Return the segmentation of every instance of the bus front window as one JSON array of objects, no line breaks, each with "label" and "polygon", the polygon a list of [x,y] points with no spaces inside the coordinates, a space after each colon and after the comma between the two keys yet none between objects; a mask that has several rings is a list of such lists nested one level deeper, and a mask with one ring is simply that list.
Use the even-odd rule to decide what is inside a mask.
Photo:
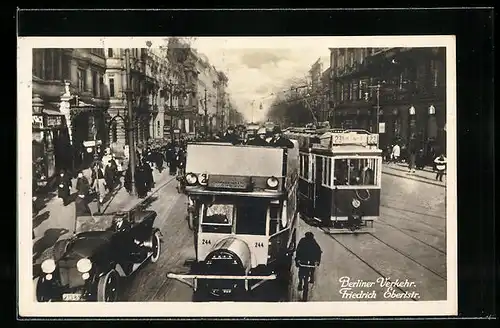
[{"label": "bus front window", "polygon": [[205,207],[202,220],[202,232],[225,233],[231,233],[233,220],[234,216],[234,205],[230,204],[218,204],[213,203],[209,204],[205,204]]},{"label": "bus front window", "polygon": [[249,200],[237,206],[236,234],[257,235],[266,235],[266,224],[267,216],[268,202],[264,201],[256,200]]}]

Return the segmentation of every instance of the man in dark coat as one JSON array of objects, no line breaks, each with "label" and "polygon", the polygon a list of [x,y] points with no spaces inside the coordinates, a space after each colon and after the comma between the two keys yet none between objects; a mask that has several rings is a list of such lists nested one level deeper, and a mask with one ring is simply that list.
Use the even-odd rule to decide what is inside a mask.
[{"label": "man in dark coat", "polygon": [[135,182],[136,186],[137,194],[139,198],[145,198],[147,195],[147,181],[145,169],[145,165],[142,160],[140,160],[136,168],[135,177]]},{"label": "man in dark coat", "polygon": [[70,191],[71,189],[72,184],[70,176],[63,170],[61,170],[59,176],[57,180],[58,186],[58,197],[62,199],[63,201],[64,206],[66,206],[69,202]]},{"label": "man in dark coat", "polygon": [[294,144],[289,140],[282,135],[282,133],[281,129],[277,126],[276,125],[273,129],[273,137],[270,142],[270,145],[276,147],[280,147],[293,148]]},{"label": "man in dark coat", "polygon": [[230,126],[229,126],[226,132],[226,133],[221,139],[222,142],[226,142],[230,143],[234,145],[241,143],[241,141],[237,134],[235,132],[234,127]]},{"label": "man in dark coat", "polygon": [[176,175],[177,171],[178,162],[177,161],[177,157],[178,147],[176,147],[171,149],[170,157],[169,174],[173,176],[174,175]]},{"label": "man in dark coat", "polygon": [[[319,265],[321,260],[322,251],[320,247],[316,241],[312,232],[306,232],[305,236],[299,242],[297,246],[295,257],[296,266],[299,268],[299,284],[298,289],[302,291],[302,283],[308,272],[309,268],[300,267],[299,263],[308,263],[311,265]],[[313,283],[314,281],[314,270],[313,268],[310,277],[310,282]]]},{"label": "man in dark coat", "polygon": [[262,128],[257,131],[257,134],[255,138],[248,141],[247,145],[260,146],[269,146],[269,144],[266,140],[266,132],[265,128]]},{"label": "man in dark coat", "polygon": [[83,174],[83,172],[78,172],[76,186],[77,192],[77,196],[75,202],[75,211],[76,217],[81,216],[92,215],[91,211],[88,205],[88,197],[90,188],[90,184],[87,178]]}]

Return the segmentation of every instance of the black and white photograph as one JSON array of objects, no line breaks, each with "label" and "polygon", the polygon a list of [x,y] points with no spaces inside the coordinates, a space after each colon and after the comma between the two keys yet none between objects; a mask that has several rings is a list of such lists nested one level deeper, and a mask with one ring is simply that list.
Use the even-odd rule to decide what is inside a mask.
[{"label": "black and white photograph", "polygon": [[[456,124],[456,70],[454,36],[278,37],[166,37],[18,38],[19,222],[19,312],[25,316],[201,317],[220,316],[327,316],[452,315],[457,313]],[[30,115],[32,156],[27,152]]]}]

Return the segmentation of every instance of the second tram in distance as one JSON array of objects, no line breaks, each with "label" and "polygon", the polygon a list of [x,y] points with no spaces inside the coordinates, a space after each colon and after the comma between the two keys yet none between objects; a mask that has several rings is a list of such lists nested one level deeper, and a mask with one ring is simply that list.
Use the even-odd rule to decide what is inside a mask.
[{"label": "second tram in distance", "polygon": [[300,153],[299,188],[298,204],[300,215],[307,221],[317,224],[332,233],[360,233],[373,231],[373,222],[379,217],[381,182],[382,152],[378,147],[378,135],[362,130],[318,129],[292,128],[285,133],[288,138],[298,140]]}]

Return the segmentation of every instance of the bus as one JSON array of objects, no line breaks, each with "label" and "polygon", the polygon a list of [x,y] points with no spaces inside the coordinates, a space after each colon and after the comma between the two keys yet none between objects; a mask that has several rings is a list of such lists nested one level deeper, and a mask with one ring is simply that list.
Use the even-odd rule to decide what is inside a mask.
[{"label": "bus", "polygon": [[195,260],[188,274],[168,273],[167,277],[187,284],[194,289],[194,300],[214,299],[219,300],[238,300],[265,283],[274,281],[282,286],[290,282],[292,257],[296,246],[298,173],[299,155],[297,142],[291,149],[262,146],[234,145],[222,143],[192,143],[187,145],[186,180],[186,192],[189,201],[188,210],[188,223],[194,235]]},{"label": "bus", "polygon": [[298,140],[300,156],[298,205],[300,215],[305,220],[321,227],[331,233],[355,233],[374,232],[373,222],[378,219],[380,208],[381,177],[382,165],[382,152],[378,147],[378,135],[362,130],[323,129],[318,130],[301,128],[291,130],[284,133],[291,139]]}]

